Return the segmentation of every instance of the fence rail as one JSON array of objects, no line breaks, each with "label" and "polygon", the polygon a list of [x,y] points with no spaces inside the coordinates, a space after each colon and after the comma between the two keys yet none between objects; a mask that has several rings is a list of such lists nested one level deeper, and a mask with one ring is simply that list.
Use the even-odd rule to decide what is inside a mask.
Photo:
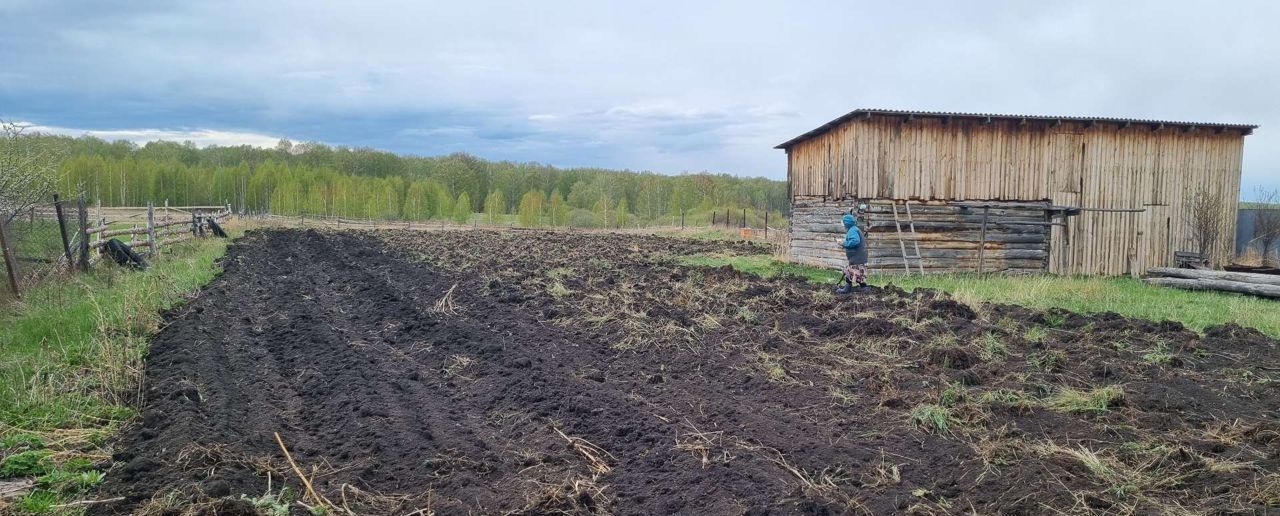
[{"label": "fence rail", "polygon": [[[71,202],[55,197],[52,203],[42,203],[20,211],[0,214],[0,256],[5,263],[6,288],[0,288],[0,299],[7,294],[20,299],[22,290],[64,271],[68,273],[84,272],[101,262],[107,251],[107,242],[118,237],[129,237],[124,243],[148,256],[156,256],[164,247],[202,236],[209,221],[222,221],[233,215],[229,205],[215,206],[157,207],[150,202],[146,207],[110,208],[96,207],[96,213],[90,223],[90,210],[83,197]],[[132,222],[138,213],[142,213],[142,221]],[[132,227],[117,227],[128,223]]]}]

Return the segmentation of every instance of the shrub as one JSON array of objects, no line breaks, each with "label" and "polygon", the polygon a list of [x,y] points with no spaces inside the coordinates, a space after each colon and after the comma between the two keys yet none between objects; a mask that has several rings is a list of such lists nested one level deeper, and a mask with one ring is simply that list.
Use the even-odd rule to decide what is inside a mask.
[{"label": "shrub", "polygon": [[44,459],[50,455],[49,451],[42,449],[38,450],[29,450],[6,456],[0,466],[0,478],[7,478],[38,475],[46,472],[47,465]]},{"label": "shrub", "polygon": [[574,209],[569,215],[569,226],[574,227],[595,228],[604,227],[606,224],[604,217],[589,210],[581,209]]}]

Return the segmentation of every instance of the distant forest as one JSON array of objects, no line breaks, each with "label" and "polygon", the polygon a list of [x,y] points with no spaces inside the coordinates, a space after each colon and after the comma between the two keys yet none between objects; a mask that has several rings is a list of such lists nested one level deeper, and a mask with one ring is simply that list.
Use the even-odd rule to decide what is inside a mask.
[{"label": "distant forest", "polygon": [[248,146],[198,148],[191,143],[153,142],[141,146],[125,141],[109,142],[91,137],[74,138],[42,135],[36,138],[55,139],[68,154],[59,169],[58,190],[66,194],[82,193],[105,206],[138,206],[150,201],[175,205],[220,205],[228,202],[239,212],[409,220],[488,218],[496,222],[517,220],[524,225],[571,225],[580,227],[670,223],[684,213],[691,223],[705,224],[714,211],[722,219],[727,209],[737,222],[747,208],[747,222],[758,226],[767,209],[774,221],[789,212],[786,182],[708,173],[674,175],[589,168],[561,168],[535,163],[492,161],[461,153],[437,157],[404,156],[370,149],[326,146],[312,143],[296,144],[283,140],[272,150]]}]

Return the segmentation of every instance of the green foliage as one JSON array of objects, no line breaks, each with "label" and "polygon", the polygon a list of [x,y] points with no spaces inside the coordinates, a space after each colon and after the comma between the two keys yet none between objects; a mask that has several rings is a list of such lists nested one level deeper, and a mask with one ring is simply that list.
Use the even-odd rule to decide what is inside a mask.
[{"label": "green foliage", "polygon": [[46,460],[51,454],[50,450],[39,449],[24,451],[6,456],[0,464],[0,478],[8,478],[40,475],[47,472],[49,465]]},{"label": "green foliage", "polygon": [[630,212],[628,206],[627,200],[624,196],[618,202],[614,211],[613,225],[620,227],[627,225],[629,223],[628,216]]},{"label": "green foliage", "polygon": [[506,213],[506,202],[504,194],[501,190],[492,190],[485,199],[484,204],[484,213],[486,214],[487,222],[491,224],[498,222],[499,216]]},{"label": "green foliage", "polygon": [[1045,325],[1051,328],[1060,328],[1066,323],[1066,316],[1061,312],[1054,311],[1044,314]]},{"label": "green foliage", "polygon": [[[730,265],[736,269],[767,277],[779,275],[790,275],[799,276],[811,281],[834,284],[840,276],[840,272],[832,270],[793,263],[779,260],[769,255],[739,256],[724,255],[695,255],[676,257],[679,262],[689,265],[716,267]],[[713,238],[723,235],[717,234],[708,236]]]},{"label": "green foliage", "polygon": [[1045,401],[1048,406],[1055,409],[1071,412],[1087,412],[1104,411],[1122,403],[1124,399],[1124,390],[1119,386],[1112,385],[1093,389],[1085,391],[1067,387],[1061,388]]},{"label": "green foliage", "polygon": [[966,399],[966,392],[964,387],[957,383],[951,383],[939,394],[939,403],[945,407],[953,407],[962,402]]},{"label": "green foliage", "polygon": [[987,332],[981,340],[982,349],[979,353],[980,358],[984,361],[991,362],[996,362],[1003,361],[1009,353],[1007,345],[999,336],[992,332]]},{"label": "green foliage", "polygon": [[288,516],[290,513],[290,506],[295,498],[290,489],[286,487],[275,493],[268,492],[258,497],[249,497],[241,494],[241,498],[249,502],[263,514],[270,516]]},{"label": "green foliage", "polygon": [[520,225],[527,227],[532,227],[540,225],[541,218],[543,210],[544,197],[541,191],[528,191],[521,198],[518,210],[518,218]]},{"label": "green foliage", "polygon": [[1167,345],[1163,343],[1159,343],[1142,357],[1144,361],[1155,364],[1162,365],[1166,365],[1172,363],[1174,358]]},{"label": "green foliage", "polygon": [[569,210],[570,208],[563,197],[557,189],[551,195],[548,202],[548,216],[550,225],[555,227],[564,226],[568,221]]},{"label": "green foliage", "polygon": [[455,222],[462,223],[468,223],[473,213],[472,208],[471,200],[467,192],[460,193],[454,204],[454,209],[452,218]]},{"label": "green foliage", "polygon": [[37,485],[67,495],[85,493],[102,482],[105,478],[105,472],[93,470],[77,471],[70,469],[56,468],[37,478]]},{"label": "green foliage", "polygon": [[23,432],[18,432],[0,437],[0,447],[11,453],[15,451],[43,449],[45,446],[43,440],[40,436],[34,434]]},{"label": "green foliage", "polygon": [[918,426],[928,431],[936,432],[942,434],[949,434],[953,419],[949,409],[939,405],[926,403],[918,405],[911,410],[910,417],[911,421]]},{"label": "green foliage", "polygon": [[42,489],[36,489],[24,496],[17,504],[20,511],[29,514],[37,514],[50,513],[54,511],[54,506],[59,503],[59,497],[57,493]]},{"label": "green foliage", "polygon": [[[1037,309],[1057,308],[1078,312],[1114,312],[1130,317],[1158,320],[1174,320],[1201,331],[1210,326],[1231,322],[1255,328],[1273,337],[1280,337],[1280,305],[1277,301],[1227,293],[1180,290],[1149,285],[1130,277],[1104,277],[950,274],[915,276],[870,274],[869,282],[876,285],[893,284],[908,291],[918,288],[934,288],[959,296],[986,301],[1019,305]],[[840,275],[835,270],[780,261],[769,255],[741,256],[701,255],[681,258],[682,262],[695,265],[719,266],[730,265],[737,269],[767,276],[780,272],[798,275],[815,282],[834,283]],[[1031,326],[1023,337],[1030,341],[1039,342],[1047,336],[1047,329]],[[1011,333],[1018,327],[1013,320],[999,320],[997,326]],[[727,237],[721,232],[714,232],[710,238]]]},{"label": "green foliage", "polygon": [[[0,349],[5,349],[5,359],[0,365],[0,447],[4,458],[0,465],[0,477],[36,476],[38,489],[15,503],[22,513],[79,513],[52,507],[85,494],[102,481],[103,473],[93,470],[94,462],[82,453],[98,450],[135,413],[128,403],[137,389],[146,342],[161,322],[160,311],[186,299],[189,292],[213,278],[217,270],[214,261],[225,251],[226,240],[210,239],[172,247],[145,272],[130,272],[106,266],[67,281],[47,282],[26,291],[23,301],[5,306],[0,312]],[[45,440],[38,436],[72,429],[74,437]]]},{"label": "green foliage", "polygon": [[232,204],[236,209],[290,215],[302,214],[421,220],[455,217],[455,198],[466,192],[473,212],[481,212],[494,221],[512,209],[511,203],[534,191],[544,196],[545,224],[566,225],[573,209],[595,211],[601,221],[598,226],[637,222],[670,224],[686,212],[689,225],[707,225],[713,208],[723,217],[725,208],[749,208],[750,223],[759,228],[764,211],[770,208],[775,228],[787,206],[786,182],[708,173],[675,175],[587,168],[562,169],[541,164],[487,161],[464,153],[433,157],[402,156],[370,149],[335,148],[313,143],[280,145],[271,150],[245,146],[200,148],[169,142],[152,142],[142,147],[126,142],[109,143],[92,137],[35,136],[30,144],[49,143],[69,150],[59,169],[57,188],[67,196],[84,190],[92,204],[100,199],[104,206],[136,206],[151,200],[169,200],[171,205]]},{"label": "green foliage", "polygon": [[1000,403],[1020,405],[1029,403],[1028,397],[1024,393],[1008,389],[997,389],[990,391],[986,391],[978,396],[978,402],[983,404]]},{"label": "green foliage", "polygon": [[1029,353],[1027,356],[1027,361],[1030,366],[1035,369],[1046,372],[1056,372],[1062,369],[1068,357],[1063,350],[1046,350]]}]

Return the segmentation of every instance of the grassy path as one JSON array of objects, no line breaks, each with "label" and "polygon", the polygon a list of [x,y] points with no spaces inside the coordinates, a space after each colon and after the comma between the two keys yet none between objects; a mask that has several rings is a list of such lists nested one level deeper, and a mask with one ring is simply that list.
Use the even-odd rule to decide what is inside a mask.
[{"label": "grassy path", "polygon": [[[882,285],[891,283],[908,290],[920,287],[940,289],[971,305],[986,301],[1042,308],[1060,308],[1080,312],[1114,312],[1127,316],[1158,320],[1175,320],[1197,330],[1229,321],[1255,328],[1273,337],[1280,337],[1280,302],[1237,294],[1188,291],[1152,286],[1128,277],[1009,276],[964,274],[918,276],[873,275],[868,279],[872,284]],[[838,271],[780,261],[768,254],[744,257],[704,255],[685,258],[685,264],[716,266],[730,265],[737,269],[767,276],[782,273],[800,275],[812,281],[835,284],[839,277]]]},{"label": "grassy path", "polygon": [[0,478],[36,477],[36,490],[8,505],[0,501],[0,512],[75,514],[78,510],[57,505],[82,495],[103,478],[93,465],[109,457],[106,442],[134,413],[141,396],[140,382],[147,341],[161,323],[160,311],[179,303],[217,274],[216,259],[224,254],[228,241],[219,239],[200,239],[170,247],[144,272],[129,271],[107,264],[86,275],[51,280],[24,293],[23,301],[0,306],[0,394]]}]

